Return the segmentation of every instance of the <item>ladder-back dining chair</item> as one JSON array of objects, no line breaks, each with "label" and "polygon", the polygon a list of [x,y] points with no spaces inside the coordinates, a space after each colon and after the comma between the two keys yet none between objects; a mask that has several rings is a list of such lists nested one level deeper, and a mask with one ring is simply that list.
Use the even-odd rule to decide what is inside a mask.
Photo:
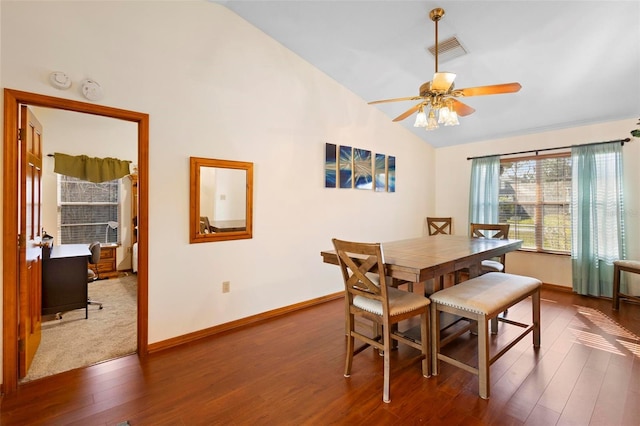
[{"label": "ladder-back dining chair", "polygon": [[452,217],[427,217],[426,220],[428,235],[447,234],[451,234]]},{"label": "ladder-back dining chair", "polygon": [[[484,224],[472,223],[470,226],[470,237],[479,238],[508,239],[510,224]],[[502,254],[500,257],[490,260],[482,260],[481,273],[494,272],[505,272],[505,265],[506,255]]]},{"label": "ladder-back dining chair", "polygon": [[[488,224],[470,223],[470,237],[477,238],[508,239],[510,224]],[[489,259],[481,261],[481,269],[480,274],[483,274],[491,272],[505,272],[506,253],[493,259]],[[491,328],[493,334],[497,333],[498,327],[498,323],[497,319],[493,319]],[[505,317],[509,310],[505,310],[503,314]]]},{"label": "ladder-back dining chair", "polygon": [[[347,337],[347,351],[344,376],[350,378],[353,356],[370,346],[375,348],[383,354],[383,402],[390,403],[390,365],[392,345],[392,339],[420,350],[422,362],[422,373],[424,377],[429,377],[431,373],[429,317],[429,299],[420,294],[403,291],[388,285],[382,249],[380,243],[365,243],[351,242],[332,239],[339,262],[345,286],[345,306]],[[415,341],[399,334],[395,331],[399,322],[415,316],[420,316],[421,341]],[[381,336],[380,327],[376,327],[377,334],[369,337],[355,329],[355,316],[366,318],[381,326]],[[365,344],[356,349],[353,344],[356,338]]]},{"label": "ladder-back dining chair", "polygon": [[[452,217],[427,217],[425,222],[427,230],[428,235],[431,236],[440,234],[449,235],[452,233]],[[444,288],[445,276],[439,276],[439,289]],[[453,282],[455,282],[455,274],[448,274]],[[413,284],[411,283],[408,287],[409,291],[413,291]]]}]

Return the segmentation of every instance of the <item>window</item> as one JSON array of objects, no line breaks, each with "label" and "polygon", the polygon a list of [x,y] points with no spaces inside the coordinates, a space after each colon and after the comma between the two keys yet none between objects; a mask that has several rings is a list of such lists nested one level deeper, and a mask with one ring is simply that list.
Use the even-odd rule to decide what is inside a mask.
[{"label": "window", "polygon": [[62,244],[88,244],[94,241],[115,243],[119,241],[119,222],[120,180],[115,180],[98,184],[63,175],[58,175],[58,235]]},{"label": "window", "polygon": [[501,223],[510,223],[509,237],[523,240],[522,248],[541,252],[570,253],[571,249],[571,160],[570,153],[501,160],[499,203],[499,219]]}]

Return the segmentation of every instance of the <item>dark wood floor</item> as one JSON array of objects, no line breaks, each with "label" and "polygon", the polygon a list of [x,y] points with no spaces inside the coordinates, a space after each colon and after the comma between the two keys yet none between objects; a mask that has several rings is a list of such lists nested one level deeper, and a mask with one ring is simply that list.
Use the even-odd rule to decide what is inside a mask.
[{"label": "dark wood floor", "polygon": [[[382,357],[370,349],[356,356],[351,378],[343,378],[345,350],[342,299],[261,323],[151,355],[143,363],[133,356],[23,384],[15,395],[3,397],[0,424],[5,425],[115,425],[128,420],[131,425],[318,425],[337,424],[360,425],[393,424],[475,425],[486,424],[513,425],[639,425],[640,418],[640,306],[623,302],[620,313],[611,312],[611,302],[544,289],[542,307],[542,347],[535,352],[528,336],[491,367],[491,399],[482,401],[477,395],[477,378],[471,374],[444,363],[438,377],[422,378],[416,349],[402,347],[392,354],[391,403],[382,403]],[[472,358],[476,339],[467,333],[448,349],[463,357]],[[509,318],[530,318],[530,302],[524,301],[509,311]],[[501,324],[500,334],[492,340],[497,344],[509,337],[511,326]]]}]

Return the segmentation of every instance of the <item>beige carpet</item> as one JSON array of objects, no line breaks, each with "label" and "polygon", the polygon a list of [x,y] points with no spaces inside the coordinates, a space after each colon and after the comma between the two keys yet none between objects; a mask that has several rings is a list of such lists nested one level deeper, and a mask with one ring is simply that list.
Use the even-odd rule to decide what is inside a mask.
[{"label": "beige carpet", "polygon": [[85,310],[81,309],[63,313],[62,319],[58,320],[53,316],[43,317],[41,343],[26,377],[20,381],[24,382],[82,367],[134,353],[136,348],[137,275],[131,275],[97,281],[89,284],[89,299],[103,302],[103,310],[96,305],[90,305],[88,319],[85,319]]}]

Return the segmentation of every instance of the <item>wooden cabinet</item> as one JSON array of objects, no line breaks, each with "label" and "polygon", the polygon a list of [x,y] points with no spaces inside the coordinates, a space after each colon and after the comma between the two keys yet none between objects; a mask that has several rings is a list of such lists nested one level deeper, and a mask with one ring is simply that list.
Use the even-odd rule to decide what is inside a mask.
[{"label": "wooden cabinet", "polygon": [[117,268],[116,254],[117,244],[101,244],[100,260],[97,265],[90,265],[91,269],[93,269],[98,275],[101,279],[115,277],[119,275]]}]

